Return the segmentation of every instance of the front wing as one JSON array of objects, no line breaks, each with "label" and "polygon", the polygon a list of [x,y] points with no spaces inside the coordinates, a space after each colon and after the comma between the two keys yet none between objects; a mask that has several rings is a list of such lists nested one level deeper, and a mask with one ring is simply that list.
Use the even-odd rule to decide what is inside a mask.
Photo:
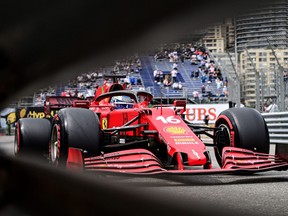
[{"label": "front wing", "polygon": [[273,170],[288,170],[288,163],[282,160],[275,155],[260,153],[233,147],[226,147],[223,149],[222,160],[223,167],[219,168],[205,169],[192,166],[188,169],[180,170],[174,170],[166,169],[158,158],[148,150],[142,149],[124,150],[111,153],[103,154],[99,156],[83,158],[82,150],[70,148],[67,164],[67,168],[70,169],[84,170],[90,172],[97,171],[125,173],[126,174],[151,175],[160,174],[185,175],[194,175],[217,174],[240,174],[261,172]]}]

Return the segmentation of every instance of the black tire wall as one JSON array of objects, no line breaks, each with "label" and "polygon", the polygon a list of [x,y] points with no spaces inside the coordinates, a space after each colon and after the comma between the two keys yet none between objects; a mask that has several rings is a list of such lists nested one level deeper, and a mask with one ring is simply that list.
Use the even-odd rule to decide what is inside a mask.
[{"label": "black tire wall", "polygon": [[22,118],[17,122],[15,134],[15,154],[17,155],[21,155],[27,153],[34,153],[38,155],[48,154],[49,148],[49,144],[51,128],[51,124],[49,120],[48,119],[30,118]]}]

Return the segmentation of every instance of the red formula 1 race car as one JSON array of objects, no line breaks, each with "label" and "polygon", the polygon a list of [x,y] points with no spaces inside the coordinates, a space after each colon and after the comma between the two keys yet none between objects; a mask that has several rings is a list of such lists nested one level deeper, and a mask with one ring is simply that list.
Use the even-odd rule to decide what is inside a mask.
[{"label": "red formula 1 race car", "polygon": [[[250,172],[264,171],[273,169],[278,170],[286,170],[288,163],[269,153],[269,133],[264,119],[259,112],[251,108],[231,108],[224,111],[218,116],[214,127],[198,126],[190,123],[185,120],[186,101],[176,100],[172,106],[147,106],[154,99],[150,93],[143,91],[133,91],[125,90],[118,84],[113,84],[108,92],[97,94],[91,101],[74,98],[50,98],[46,106],[50,108],[57,107],[59,110],[51,120],[26,118],[19,120],[16,127],[15,144],[15,155],[21,156],[32,152],[47,158],[50,163],[56,166],[63,166],[69,169],[76,169],[88,171],[113,171],[129,173],[151,173],[192,174]],[[214,146],[214,152],[220,168],[212,168],[210,153],[206,150],[207,145]],[[200,139],[204,135],[212,139],[211,144],[206,144]]]}]

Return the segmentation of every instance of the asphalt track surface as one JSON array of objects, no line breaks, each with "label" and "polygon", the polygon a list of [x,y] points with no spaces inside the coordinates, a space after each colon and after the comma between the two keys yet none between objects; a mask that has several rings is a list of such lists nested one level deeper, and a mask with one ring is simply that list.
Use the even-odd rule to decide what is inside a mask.
[{"label": "asphalt track surface", "polygon": [[[286,216],[288,213],[287,197],[288,171],[271,171],[267,172],[250,175],[219,175],[185,176],[175,176],[171,177],[167,176],[145,177],[100,175],[91,176],[96,181],[110,182],[119,186],[127,187],[127,193],[134,195],[138,193],[148,194],[152,203],[154,199],[163,201],[167,207],[171,205],[187,209],[193,214],[202,215],[230,215],[281,215]],[[13,158],[13,136],[0,136],[0,149]],[[2,209],[2,215],[28,215],[16,208],[9,205]],[[151,209],[152,214],[155,210]],[[129,203],[126,204],[128,209]],[[215,162],[215,157],[212,161]]]}]

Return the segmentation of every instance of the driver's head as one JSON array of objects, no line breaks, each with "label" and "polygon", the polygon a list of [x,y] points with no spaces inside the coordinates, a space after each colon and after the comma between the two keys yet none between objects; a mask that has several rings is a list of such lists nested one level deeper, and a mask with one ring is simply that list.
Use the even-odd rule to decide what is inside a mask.
[{"label": "driver's head", "polygon": [[134,106],[134,102],[130,97],[126,96],[116,96],[111,99],[111,103],[114,104],[116,110],[117,109],[122,109],[133,108]]}]

